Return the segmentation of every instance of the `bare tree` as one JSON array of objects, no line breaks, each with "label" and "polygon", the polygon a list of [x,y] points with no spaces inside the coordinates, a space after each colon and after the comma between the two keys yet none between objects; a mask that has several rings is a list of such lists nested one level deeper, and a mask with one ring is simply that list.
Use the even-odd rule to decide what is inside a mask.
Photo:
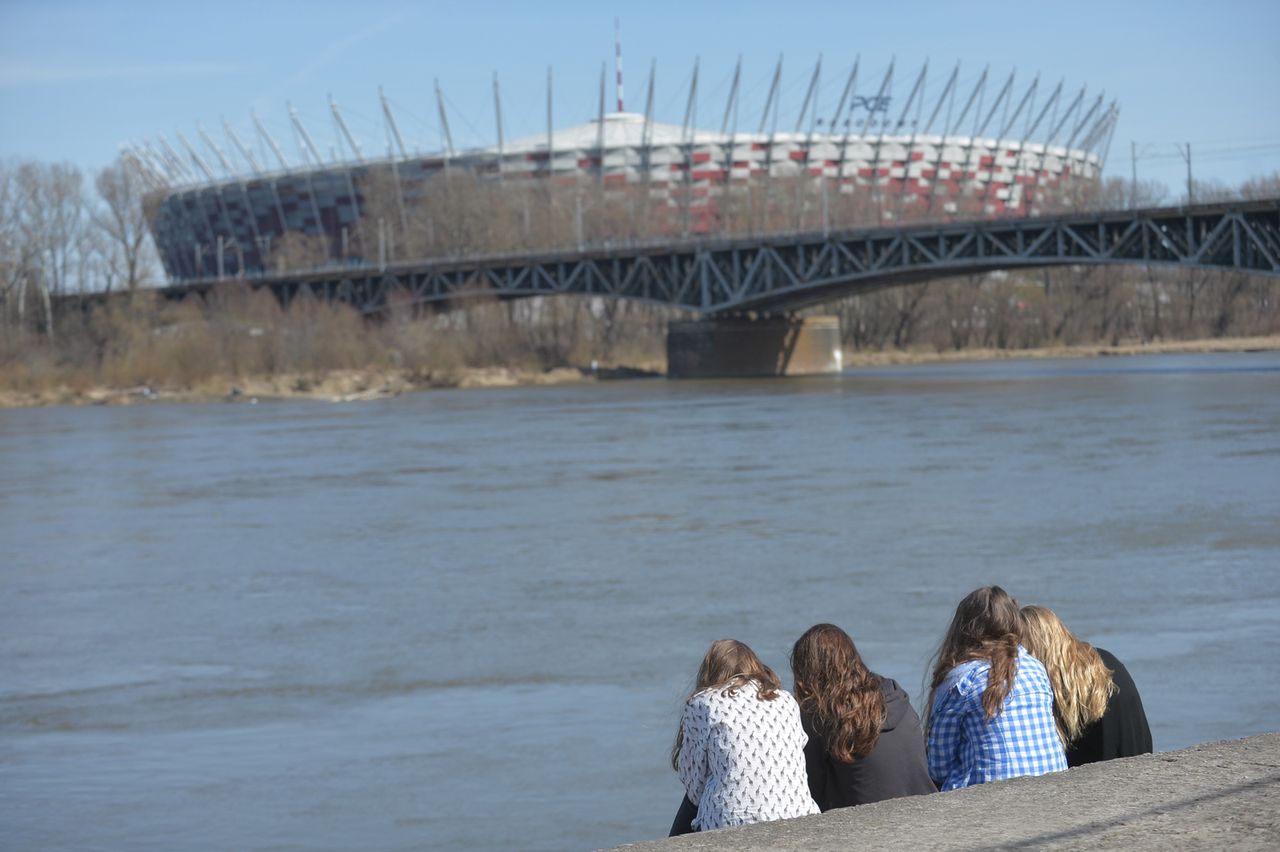
[{"label": "bare tree", "polygon": [[1275,197],[1280,195],[1280,171],[1267,175],[1260,176],[1245,181],[1240,188],[1240,197],[1247,199],[1257,199]]},{"label": "bare tree", "polygon": [[44,310],[46,336],[53,337],[53,319],[52,296],[67,293],[74,278],[79,290],[86,284],[76,277],[85,233],[85,203],[82,174],[74,165],[25,162],[18,166],[14,177],[17,196],[17,237],[28,245],[29,261],[24,264],[17,285],[19,324],[23,319],[28,287],[34,284]]},{"label": "bare tree", "polygon": [[300,231],[286,231],[272,248],[269,257],[269,263],[276,272],[284,272],[313,269],[322,266],[331,259],[328,241],[324,234],[310,235]]},{"label": "bare tree", "polygon": [[95,184],[104,205],[93,212],[93,222],[116,248],[109,256],[114,266],[112,277],[120,280],[129,292],[133,292],[150,281],[153,266],[150,257],[149,231],[144,211],[143,199],[145,184],[136,162],[130,159],[120,158],[97,174]]},{"label": "bare tree", "polygon": [[4,303],[6,315],[16,318],[16,323],[20,328],[25,318],[25,288],[33,273],[35,265],[35,244],[29,240],[23,221],[26,207],[23,188],[18,179],[18,167],[5,163],[0,163],[0,299]]}]

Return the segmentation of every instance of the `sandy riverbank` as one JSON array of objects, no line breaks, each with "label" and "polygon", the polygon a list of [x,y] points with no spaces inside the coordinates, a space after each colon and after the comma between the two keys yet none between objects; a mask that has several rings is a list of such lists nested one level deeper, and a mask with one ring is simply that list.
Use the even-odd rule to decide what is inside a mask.
[{"label": "sandy riverbank", "polygon": [[321,375],[284,373],[267,376],[218,379],[191,386],[172,387],[147,385],[127,388],[99,386],[77,387],[65,386],[28,390],[0,389],[0,407],[27,407],[53,405],[127,405],[152,402],[224,402],[255,403],[266,400],[303,399],[331,402],[355,402],[390,398],[409,392],[446,388],[508,387],[563,384],[590,381],[593,377],[576,368],[563,368],[546,371],[495,367],[455,369],[443,372],[384,369],[330,371]]},{"label": "sandy riverbank", "polygon": [[912,364],[998,360],[1078,358],[1163,354],[1267,351],[1280,350],[1280,335],[1262,337],[1227,338],[1145,343],[1127,343],[1114,346],[1095,344],[1072,346],[1058,346],[1029,349],[974,349],[937,351],[932,349],[926,350],[846,351],[844,355],[844,367],[867,367]]},{"label": "sandy riverbank", "polygon": [[[258,377],[225,378],[185,387],[146,386],[117,388],[95,385],[76,387],[65,385],[43,388],[0,388],[0,408],[60,405],[125,405],[152,402],[232,402],[249,403],[277,399],[306,399],[330,402],[355,402],[389,398],[405,393],[444,388],[485,388],[568,384],[620,378],[662,376],[664,364],[647,364],[603,368],[597,372],[576,368],[560,368],[546,371],[501,367],[451,369],[446,371],[380,369],[331,371],[322,375],[287,373]],[[1180,353],[1200,353],[1280,350],[1280,335],[1261,337],[1180,341],[1140,344],[1065,346],[1015,350],[977,349],[939,352],[931,349],[845,352],[844,365],[851,368],[964,361],[1075,358]]]}]

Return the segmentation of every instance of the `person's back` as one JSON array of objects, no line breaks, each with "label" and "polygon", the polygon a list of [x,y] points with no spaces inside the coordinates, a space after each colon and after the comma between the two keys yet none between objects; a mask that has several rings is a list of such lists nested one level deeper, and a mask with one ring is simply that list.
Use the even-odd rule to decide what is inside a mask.
[{"label": "person's back", "polygon": [[934,693],[928,748],[930,774],[944,791],[1002,779],[1066,770],[1066,759],[1053,716],[1053,690],[1043,665],[1019,646],[1013,683],[998,714],[987,720],[983,706],[983,694],[988,685],[991,662],[985,659],[970,660],[953,667]]},{"label": "person's back", "polygon": [[691,696],[685,708],[683,745],[676,766],[690,801],[697,804],[698,811],[692,827],[700,831],[804,815],[819,812],[808,790],[803,748],[807,739],[800,722],[798,705],[789,693],[780,689],[772,700],[760,700],[758,685],[752,680],[733,690],[710,688]]},{"label": "person's back", "polygon": [[1127,670],[1117,658],[1104,649],[1095,648],[1103,663],[1111,671],[1116,690],[1109,697],[1103,716],[1086,727],[1077,740],[1067,748],[1066,754],[1069,766],[1073,767],[1099,761],[1151,753],[1153,749],[1152,737],[1147,718],[1135,683]]},{"label": "person's back", "polygon": [[813,713],[802,708],[801,716],[809,741],[805,748],[810,790],[819,807],[823,811],[907,796],[936,792],[936,788],[929,776],[925,755],[925,741],[919,717],[911,706],[908,695],[894,680],[873,675],[878,681],[885,701],[886,715],[876,744],[870,753],[851,762],[838,761],[831,753],[828,735]]}]

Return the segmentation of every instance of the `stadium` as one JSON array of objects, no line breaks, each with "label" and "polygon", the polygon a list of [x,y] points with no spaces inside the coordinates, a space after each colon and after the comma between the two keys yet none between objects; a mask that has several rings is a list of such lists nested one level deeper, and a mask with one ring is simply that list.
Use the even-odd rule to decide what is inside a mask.
[{"label": "stadium", "polygon": [[390,156],[366,157],[331,98],[336,142],[327,160],[292,106],[289,123],[299,154],[294,162],[254,115],[255,144],[248,144],[227,124],[222,145],[200,126],[201,150],[180,132],[176,146],[163,138],[124,149],[149,182],[148,219],[169,280],[257,276],[310,267],[369,264],[461,253],[524,250],[576,243],[861,226],[927,219],[1027,215],[1078,207],[1097,184],[1120,110],[1103,95],[1041,85],[1038,76],[1026,87],[983,73],[970,85],[960,84],[958,64],[937,96],[925,97],[928,64],[909,77],[909,95],[893,94],[894,65],[860,85],[858,63],[827,90],[830,103],[820,104],[821,61],[815,66],[799,108],[780,130],[783,112],[780,59],[755,129],[739,130],[741,62],[734,72],[718,130],[697,127],[698,65],[689,80],[684,120],[679,124],[655,120],[652,68],[643,113],[624,110],[619,52],[615,111],[607,111],[603,70],[594,119],[568,127],[552,126],[552,80],[548,71],[546,132],[504,140],[501,96],[494,77],[495,143],[455,150],[449,130],[447,100],[435,86],[443,146],[425,154],[407,148],[389,102],[379,93]]}]

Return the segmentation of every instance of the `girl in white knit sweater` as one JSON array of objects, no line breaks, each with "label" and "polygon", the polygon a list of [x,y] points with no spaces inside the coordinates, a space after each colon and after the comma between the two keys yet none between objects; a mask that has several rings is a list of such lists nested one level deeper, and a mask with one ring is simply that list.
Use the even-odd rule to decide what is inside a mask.
[{"label": "girl in white knit sweater", "polygon": [[777,675],[744,643],[726,639],[712,643],[699,668],[696,688],[686,702],[672,754],[672,766],[679,774],[689,801],[698,807],[693,827],[699,831],[818,813],[819,809],[810,793],[803,750],[807,741],[796,702],[781,686]]}]

